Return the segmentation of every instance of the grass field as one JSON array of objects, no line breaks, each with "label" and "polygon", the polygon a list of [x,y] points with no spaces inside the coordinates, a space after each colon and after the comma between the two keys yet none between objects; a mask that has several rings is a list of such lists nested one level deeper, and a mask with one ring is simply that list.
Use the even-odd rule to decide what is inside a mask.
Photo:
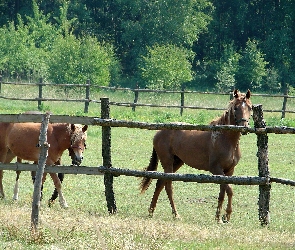
[{"label": "grass field", "polygon": [[[231,222],[227,224],[217,224],[214,219],[216,209],[219,186],[215,184],[205,184],[174,182],[175,200],[181,219],[177,221],[173,219],[169,202],[165,192],[161,193],[153,218],[149,218],[147,210],[154,191],[155,180],[144,195],[139,194],[139,178],[121,176],[114,178],[114,188],[118,213],[114,215],[108,215],[105,198],[103,176],[67,175],[63,184],[64,193],[70,207],[64,211],[57,202],[51,209],[45,205],[53,190],[53,184],[49,177],[44,186],[44,201],[41,206],[40,216],[41,220],[39,238],[33,238],[30,233],[31,202],[33,189],[29,172],[23,172],[20,181],[20,200],[16,202],[12,201],[15,172],[5,171],[4,180],[5,200],[0,200],[0,249],[229,249],[295,249],[295,227],[294,223],[295,207],[293,187],[276,184],[272,184],[271,197],[271,224],[265,228],[261,227],[258,218],[258,208],[257,204],[258,186],[234,186],[233,211]],[[152,149],[152,139],[155,132],[146,130],[122,128],[112,128],[112,163],[114,167],[142,170],[148,163]],[[157,122],[183,121],[193,123],[206,124],[223,112],[221,111],[185,110],[183,116],[179,117],[179,110],[151,108],[137,108],[135,113],[130,108],[111,106],[111,117],[118,119]],[[269,164],[272,176],[295,180],[294,161],[294,135],[279,135],[269,134]],[[241,136],[242,159],[236,168],[235,175],[242,176],[257,176],[256,134]],[[91,126],[88,132],[88,138],[83,165],[90,166],[98,166],[102,164],[101,149],[101,127]],[[187,105],[200,105],[226,108],[229,100],[228,96],[187,95],[186,99]],[[46,102],[43,107],[57,114],[83,115],[84,103],[63,104]],[[36,110],[37,102],[4,101],[0,99],[0,113],[18,113],[27,110]],[[170,94],[165,97],[145,94],[140,96],[143,103],[173,103],[178,104],[179,96]],[[97,99],[102,96],[109,96],[111,101],[129,102],[133,101],[133,93],[115,93],[110,91],[97,93]],[[265,113],[265,119],[268,125],[293,124],[294,117],[288,113],[286,119],[281,122],[279,113]],[[253,104],[261,103],[265,109],[281,109],[282,100],[256,97],[252,99]],[[90,103],[88,116],[100,116],[100,104]],[[178,173],[207,173],[184,166]],[[16,96],[30,90],[27,88],[21,92],[17,89],[2,90]],[[49,93],[61,99],[63,93],[50,91]],[[69,164],[70,160],[66,153],[62,160],[64,164]],[[294,104],[290,101],[290,110]],[[162,171],[161,167],[157,170]]]}]

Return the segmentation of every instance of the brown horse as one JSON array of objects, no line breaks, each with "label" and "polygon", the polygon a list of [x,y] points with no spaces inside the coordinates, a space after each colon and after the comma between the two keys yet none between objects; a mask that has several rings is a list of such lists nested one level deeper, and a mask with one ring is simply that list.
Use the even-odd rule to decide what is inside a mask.
[{"label": "brown horse", "polygon": [[[184,163],[196,169],[209,171],[214,175],[219,175],[232,176],[235,168],[241,156],[239,144],[240,132],[226,130],[218,131],[174,130],[161,130],[156,133],[153,142],[153,151],[147,171],[156,171],[159,159],[166,173],[175,173]],[[209,123],[212,125],[226,125],[249,126],[249,121],[251,114],[252,105],[250,99],[250,90],[245,94],[241,93],[236,89],[233,94],[234,98],[230,103],[227,111],[219,118]],[[154,194],[150,206],[149,213],[152,217],[160,193],[164,187],[168,196],[172,208],[172,212],[175,217],[179,217],[175,206],[173,198],[172,181],[158,180],[156,186]],[[228,204],[226,210],[226,214],[223,218],[224,222],[229,221],[232,211],[232,189],[229,184],[221,184],[216,215],[216,221],[222,222],[220,217],[222,206],[226,191],[228,198]],[[148,188],[152,179],[144,176],[140,185],[142,194]]]},{"label": "brown horse", "polygon": [[[40,130],[41,124],[39,123],[0,123],[0,162],[5,163],[10,163],[16,156],[17,158],[29,161],[37,162],[39,158],[40,148],[38,148]],[[86,125],[83,127],[79,125],[60,123],[56,123],[54,124],[48,124],[47,139],[50,146],[48,150],[46,165],[53,165],[59,161],[64,151],[70,148],[74,151],[74,160],[76,165],[80,165],[83,158],[84,147],[87,136],[86,130],[88,126]],[[59,199],[61,207],[68,207],[68,206],[61,190],[61,183],[56,173],[49,173],[52,179],[59,195]],[[3,176],[3,170],[0,170],[0,196],[5,197],[2,184]],[[46,177],[46,172],[43,177],[43,184]]]},{"label": "brown horse", "polygon": [[[21,171],[17,170],[19,171],[16,171],[16,180],[14,190],[14,194],[13,198],[14,200],[18,200],[19,186],[19,179]],[[51,197],[48,202],[49,207],[55,200],[58,196],[57,190],[56,187]],[[75,160],[75,154],[72,148],[70,147],[68,150],[72,160],[72,164],[74,164]],[[43,114],[42,112],[38,111],[27,111],[23,113],[21,114]],[[33,182],[34,183],[36,175],[36,171],[32,171],[31,173],[31,177]],[[64,174],[62,173],[58,173],[58,177],[62,184],[62,182],[64,178]],[[17,158],[17,162],[20,163],[22,162],[22,159],[18,157]],[[59,160],[54,164],[57,165],[61,165],[61,161]],[[41,197],[42,199],[42,194],[43,186],[41,188]],[[35,160],[34,164],[38,164],[37,160],[36,162]],[[52,115],[52,113],[48,111],[49,114]],[[86,144],[85,147],[86,149]]]}]

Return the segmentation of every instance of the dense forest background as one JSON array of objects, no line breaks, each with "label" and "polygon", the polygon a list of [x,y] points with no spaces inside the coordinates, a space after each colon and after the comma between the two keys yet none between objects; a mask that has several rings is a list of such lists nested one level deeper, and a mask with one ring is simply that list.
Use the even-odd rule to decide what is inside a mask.
[{"label": "dense forest background", "polygon": [[150,88],[171,89],[187,88],[228,91],[234,88],[273,92],[282,92],[287,88],[295,87],[295,73],[294,69],[295,51],[295,0],[166,0],[159,1],[125,0],[73,0],[69,1],[61,0],[0,0],[0,69],[4,77],[22,80],[37,81],[41,78],[48,82],[61,83],[83,83],[89,78],[93,84],[99,85]]}]

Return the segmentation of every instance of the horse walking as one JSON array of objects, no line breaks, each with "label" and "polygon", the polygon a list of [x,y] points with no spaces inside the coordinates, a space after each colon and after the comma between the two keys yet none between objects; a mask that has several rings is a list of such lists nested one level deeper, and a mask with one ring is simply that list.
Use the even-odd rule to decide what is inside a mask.
[{"label": "horse walking", "polygon": [[[16,171],[16,180],[14,190],[13,200],[18,200],[19,192],[19,179],[21,171],[17,170],[19,171]],[[48,201],[48,205],[51,206],[54,202],[58,196],[58,193],[56,188],[55,188],[50,199]],[[72,160],[72,164],[74,165],[75,159],[75,155],[74,151],[70,148],[68,150]],[[42,112],[38,111],[27,111],[25,112],[21,114],[43,114]],[[31,177],[34,185],[36,175],[36,171],[31,171]],[[58,173],[58,179],[59,177],[61,184],[64,178],[64,174],[62,173]],[[17,162],[20,163],[22,162],[22,159],[18,157],[17,158]],[[61,165],[61,161],[59,160],[54,164],[57,165]],[[42,200],[42,195],[43,185],[41,188],[41,198]],[[38,164],[38,161],[35,161],[34,164]],[[53,115],[51,114],[53,113],[49,112],[50,115]],[[86,149],[86,144],[85,147]]]},{"label": "horse walking", "polygon": [[[36,162],[39,160],[40,148],[35,146],[39,144],[39,138],[41,123],[0,123],[0,162],[5,163],[9,163],[16,157],[24,160]],[[48,124],[47,140],[50,145],[47,158],[46,165],[53,165],[61,160],[62,153],[70,147],[73,151],[74,155],[72,159],[76,165],[80,165],[82,161],[87,135],[86,131],[88,127],[87,125],[83,126],[79,125],[62,123],[55,123],[53,124]],[[56,173],[49,173],[57,190],[61,207],[67,208],[68,206],[62,192],[61,183]],[[0,170],[0,197],[5,197],[2,184],[3,176],[3,170]],[[42,183],[43,184],[46,177],[46,173],[44,173]]]},{"label": "horse walking", "polygon": [[[175,173],[184,163],[196,169],[209,171],[214,175],[219,175],[232,176],[241,156],[239,144],[240,132],[226,130],[220,131],[175,130],[162,130],[157,132],[153,140],[153,150],[149,165],[145,170],[148,171],[157,171],[158,161],[160,160],[165,173]],[[226,125],[249,126],[249,121],[251,114],[252,105],[250,99],[250,90],[245,94],[235,90],[233,94],[234,98],[229,104],[228,109],[222,116],[210,123],[212,125]],[[171,205],[173,215],[178,218],[178,213],[173,198],[172,181],[158,180],[156,186],[149,210],[149,216],[153,215],[160,192],[165,188],[167,194]],[[232,200],[233,192],[230,184],[220,184],[220,190],[216,215],[216,221],[222,222],[220,217],[225,194],[226,193],[228,198],[228,202],[225,216],[222,218],[224,222],[229,221],[232,211]],[[142,194],[148,188],[152,180],[150,177],[144,177],[140,185]]]}]

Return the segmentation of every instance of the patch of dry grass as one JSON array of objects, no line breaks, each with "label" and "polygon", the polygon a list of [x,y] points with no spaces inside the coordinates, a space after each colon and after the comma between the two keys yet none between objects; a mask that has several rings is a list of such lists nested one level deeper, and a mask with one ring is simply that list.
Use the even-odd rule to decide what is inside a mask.
[{"label": "patch of dry grass", "polygon": [[284,231],[280,232],[275,232],[268,229],[259,227],[249,230],[247,227],[239,226],[230,223],[221,225],[211,221],[206,225],[201,225],[190,223],[186,223],[181,220],[173,220],[171,215],[171,220],[164,220],[153,218],[133,216],[125,217],[119,214],[110,216],[108,215],[99,216],[94,214],[85,213],[71,209],[63,210],[57,207],[50,209],[43,205],[40,214],[41,219],[38,237],[31,235],[30,230],[30,204],[6,203],[0,204],[1,232],[1,238],[0,245],[6,249],[127,249],[171,249],[194,248],[207,249],[207,247],[212,247],[216,249],[227,249],[229,245],[234,249],[290,249],[295,246],[294,238],[294,234]]}]

